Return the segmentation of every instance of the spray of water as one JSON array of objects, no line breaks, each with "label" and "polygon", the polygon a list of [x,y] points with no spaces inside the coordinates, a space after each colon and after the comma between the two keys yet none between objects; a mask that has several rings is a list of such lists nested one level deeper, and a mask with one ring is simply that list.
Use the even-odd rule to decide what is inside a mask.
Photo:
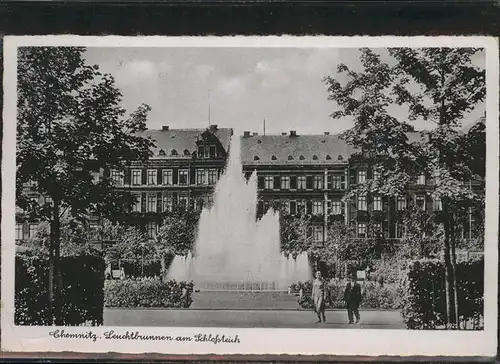
[{"label": "spray of water", "polygon": [[212,207],[203,209],[200,218],[194,256],[191,252],[185,257],[175,256],[168,273],[169,278],[180,280],[193,280],[197,289],[214,290],[285,290],[293,281],[304,281],[310,278],[311,274],[306,253],[299,255],[296,259],[284,257],[280,250],[279,214],[270,209],[260,220],[256,220],[257,194],[257,177],[255,171],[247,182],[242,173],[241,166],[240,135],[235,133],[231,140],[231,148],[228,162],[225,172],[217,183]]}]

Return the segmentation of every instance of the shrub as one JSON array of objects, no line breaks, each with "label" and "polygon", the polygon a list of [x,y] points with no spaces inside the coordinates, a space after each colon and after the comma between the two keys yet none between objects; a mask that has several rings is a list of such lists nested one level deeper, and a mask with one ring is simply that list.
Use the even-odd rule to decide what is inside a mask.
[{"label": "shrub", "polygon": [[[77,257],[63,257],[60,261],[60,266],[62,279],[61,296],[61,316],[62,324],[68,326],[75,326],[90,322],[95,325],[103,325],[103,296],[104,274],[104,262],[101,258],[86,256]],[[17,256],[15,263],[15,325],[52,325],[52,320],[49,310],[48,280],[49,262],[45,259],[23,257]]]},{"label": "shrub", "polygon": [[[446,315],[445,280],[444,263],[440,261],[423,260],[421,261],[414,261],[409,264],[402,278],[401,286],[404,293],[402,297],[402,315],[407,329],[435,329],[445,325]],[[457,274],[458,296],[459,316],[463,324],[471,321],[476,323],[481,321],[483,314],[484,272],[484,261],[482,260],[461,262],[457,264]],[[481,325],[474,324],[473,328],[482,329]]]},{"label": "shrub", "polygon": [[169,308],[173,307],[178,308],[189,308],[192,302],[193,282],[178,282],[174,280],[163,282],[157,279],[151,279],[135,280],[127,279],[125,280],[113,280],[105,282],[104,291],[104,301],[106,307],[110,307],[133,308],[140,307]]},{"label": "shrub", "polygon": [[124,270],[127,277],[131,277],[133,278],[137,277],[141,277],[143,272],[144,277],[153,277],[161,275],[161,264],[160,260],[145,260],[144,263],[139,259],[137,260],[122,260],[120,263]]},{"label": "shrub", "polygon": [[[361,307],[375,309],[397,309],[401,307],[400,291],[396,285],[389,285],[381,287],[371,282],[367,282],[361,285],[362,289],[362,296]],[[326,292],[325,291],[326,298],[325,302],[327,308],[345,308],[344,298],[345,284],[338,282],[330,282],[325,286]],[[298,303],[301,308],[308,309],[315,307],[311,298],[312,286],[312,281],[302,283],[300,282],[294,284],[294,289],[303,290],[303,296],[298,298]]]}]

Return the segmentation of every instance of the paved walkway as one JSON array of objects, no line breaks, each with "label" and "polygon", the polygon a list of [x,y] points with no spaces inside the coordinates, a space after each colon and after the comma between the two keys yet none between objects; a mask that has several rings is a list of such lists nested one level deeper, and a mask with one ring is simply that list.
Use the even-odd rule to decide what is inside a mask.
[{"label": "paved walkway", "polygon": [[315,324],[316,316],[313,311],[293,310],[233,310],[199,309],[126,309],[110,308],[104,310],[104,326],[144,326],[175,327],[227,327],[248,328],[252,327],[259,328],[356,328],[379,329],[405,329],[399,311],[360,311],[362,321],[356,325],[347,325],[347,314],[345,310],[330,310],[326,311],[327,323]]}]

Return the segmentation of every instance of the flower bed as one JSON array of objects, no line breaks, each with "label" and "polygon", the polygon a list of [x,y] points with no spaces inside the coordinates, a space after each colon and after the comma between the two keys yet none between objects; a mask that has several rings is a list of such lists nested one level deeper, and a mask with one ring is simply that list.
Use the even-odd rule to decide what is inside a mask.
[{"label": "flower bed", "polygon": [[[362,295],[361,308],[378,309],[399,309],[401,306],[400,292],[396,285],[386,285],[382,287],[372,282],[368,282],[361,284],[362,290]],[[326,308],[345,308],[344,296],[345,284],[338,282],[331,282],[326,285]],[[302,288],[303,295],[297,300],[300,308],[309,309],[315,307],[311,298],[312,286],[312,282],[308,281],[303,283],[299,282],[294,284],[291,288],[291,293],[299,293]]]},{"label": "flower bed", "polygon": [[164,282],[158,279],[151,279],[135,280],[127,279],[125,280],[113,280],[105,282],[104,291],[104,295],[105,307],[136,308],[140,307],[149,308],[189,308],[192,302],[193,282],[179,282],[172,280]]}]

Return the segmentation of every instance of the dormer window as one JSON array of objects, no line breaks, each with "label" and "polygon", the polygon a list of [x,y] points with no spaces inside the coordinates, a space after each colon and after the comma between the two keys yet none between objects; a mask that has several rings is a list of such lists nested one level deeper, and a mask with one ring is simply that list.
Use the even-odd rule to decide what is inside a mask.
[{"label": "dormer window", "polygon": [[198,158],[205,158],[205,146],[198,146]]},{"label": "dormer window", "polygon": [[164,150],[162,149],[160,149],[159,154],[159,156],[165,156],[166,154]]},{"label": "dormer window", "polygon": [[277,160],[277,158],[274,154],[271,158],[273,160]]},{"label": "dormer window", "polygon": [[173,156],[177,156],[178,154],[178,152],[174,149],[171,150],[171,155]]},{"label": "dormer window", "polygon": [[318,157],[315,155],[313,155],[313,160],[318,160]]},{"label": "dormer window", "polygon": [[293,160],[293,156],[289,155],[288,158],[288,160]]},{"label": "dormer window", "polygon": [[343,160],[343,156],[341,155],[339,155],[337,159],[339,160]]},{"label": "dormer window", "polygon": [[326,155],[326,160],[331,160],[331,156],[330,155]]},{"label": "dormer window", "polygon": [[190,151],[187,149],[185,149],[183,153],[184,153],[185,156],[189,156],[190,155]]},{"label": "dormer window", "polygon": [[305,158],[302,154],[299,158],[301,160],[305,160]]},{"label": "dormer window", "polygon": [[255,161],[257,161],[261,159],[257,156],[254,156],[253,159]]}]

